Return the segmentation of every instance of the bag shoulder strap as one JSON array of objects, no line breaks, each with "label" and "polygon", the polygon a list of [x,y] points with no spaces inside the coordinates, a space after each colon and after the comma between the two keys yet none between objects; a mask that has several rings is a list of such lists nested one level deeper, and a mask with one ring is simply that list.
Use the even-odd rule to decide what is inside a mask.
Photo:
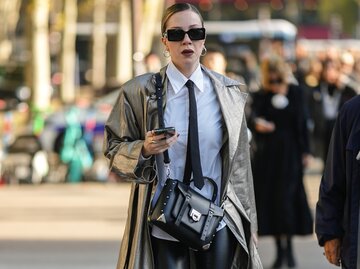
[{"label": "bag shoulder strap", "polygon": [[[155,81],[157,102],[158,118],[159,126],[160,128],[164,128],[165,127],[164,123],[163,110],[163,101],[162,103],[163,97],[163,87],[162,78],[159,72],[155,74]],[[169,154],[167,149],[163,154],[164,156],[164,162],[165,164],[169,164],[170,162]]]}]

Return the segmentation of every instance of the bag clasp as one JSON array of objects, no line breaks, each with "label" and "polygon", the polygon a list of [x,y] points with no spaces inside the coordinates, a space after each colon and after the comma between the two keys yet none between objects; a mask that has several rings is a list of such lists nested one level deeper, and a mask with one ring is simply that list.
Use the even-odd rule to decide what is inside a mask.
[{"label": "bag clasp", "polygon": [[190,212],[190,216],[194,222],[198,222],[199,221],[201,217],[201,213],[196,210],[192,208]]}]

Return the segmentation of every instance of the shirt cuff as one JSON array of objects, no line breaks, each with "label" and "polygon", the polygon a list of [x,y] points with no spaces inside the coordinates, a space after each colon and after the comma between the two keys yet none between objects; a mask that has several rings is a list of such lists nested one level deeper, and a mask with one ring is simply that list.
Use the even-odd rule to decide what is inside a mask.
[{"label": "shirt cuff", "polygon": [[144,157],[141,151],[139,158],[139,164],[142,164],[146,161],[151,159],[152,155],[151,155],[148,157]]}]

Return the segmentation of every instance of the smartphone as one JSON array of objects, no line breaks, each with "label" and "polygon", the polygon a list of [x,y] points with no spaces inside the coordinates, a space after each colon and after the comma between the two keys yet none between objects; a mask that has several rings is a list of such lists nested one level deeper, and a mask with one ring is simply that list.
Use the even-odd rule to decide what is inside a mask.
[{"label": "smartphone", "polygon": [[166,136],[170,137],[174,135],[175,133],[175,127],[167,127],[163,128],[157,128],[153,130],[155,135],[166,134]]}]

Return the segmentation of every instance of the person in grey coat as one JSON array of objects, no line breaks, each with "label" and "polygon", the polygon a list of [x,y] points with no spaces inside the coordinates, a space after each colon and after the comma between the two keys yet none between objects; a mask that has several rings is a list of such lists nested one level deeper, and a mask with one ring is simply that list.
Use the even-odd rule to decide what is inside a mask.
[{"label": "person in grey coat", "polygon": [[[172,61],[160,71],[163,82],[164,121],[166,126],[174,126],[176,130],[173,136],[156,135],[154,129],[159,127],[153,72],[133,78],[121,87],[119,96],[105,126],[104,154],[110,161],[111,170],[132,182],[127,221],[121,245],[117,269],[158,269],[167,268],[178,269],[197,268],[212,269],[217,268],[228,269],[261,269],[262,265],[256,247],[257,220],[250,160],[246,121],[244,117],[244,110],[247,94],[238,82],[207,69],[200,64],[200,56],[205,53],[205,28],[199,11],[191,4],[175,4],[166,9],[162,21],[162,41],[165,47],[164,55],[169,56]],[[224,209],[224,217],[220,223],[210,248],[205,251],[193,251],[159,228],[148,223],[149,214],[157,199],[166,179],[164,171],[163,152],[167,149],[171,160],[170,167],[170,178],[182,179],[184,172],[187,144],[189,107],[186,84],[188,80],[193,80],[197,104],[198,130],[202,168],[204,177],[210,177],[216,182],[219,191],[216,203]],[[205,181],[204,187],[200,189],[191,185],[197,191],[207,197],[211,195],[211,186]]]}]

